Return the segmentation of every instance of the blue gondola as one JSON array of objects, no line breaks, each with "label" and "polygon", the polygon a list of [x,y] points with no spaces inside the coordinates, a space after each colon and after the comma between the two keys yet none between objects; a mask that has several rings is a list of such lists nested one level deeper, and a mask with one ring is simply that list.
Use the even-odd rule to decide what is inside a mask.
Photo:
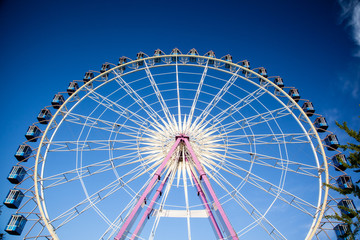
[{"label": "blue gondola", "polygon": [[332,134],[330,134],[325,137],[325,143],[327,146],[327,150],[333,151],[337,149],[339,145],[339,142],[336,135]]},{"label": "blue gondola", "polygon": [[45,109],[42,109],[37,117],[37,118],[39,122],[39,123],[44,124],[48,124],[51,118],[51,113],[49,109],[43,108]]},{"label": "blue gondola", "polygon": [[[225,61],[228,62],[232,63],[232,56],[229,54],[228,53],[225,57]],[[227,63],[225,63],[225,68],[229,69],[231,65]]]},{"label": "blue gondola", "polygon": [[[213,51],[209,51],[209,52],[204,55],[211,58],[215,58],[215,53]],[[209,59],[208,62],[209,65],[212,65],[216,62],[212,59]]]},{"label": "blue gondola", "polygon": [[10,190],[3,203],[5,203],[3,204],[9,208],[16,209],[20,206],[21,202],[24,197],[24,195],[21,191],[16,189],[11,189],[13,190]]},{"label": "blue gondola", "polygon": [[27,221],[27,219],[22,215],[12,215],[7,225],[6,226],[5,231],[11,235],[21,235],[22,232],[24,228]]},{"label": "blue gondola", "polygon": [[19,161],[25,161],[26,163],[28,156],[29,158],[32,152],[32,148],[31,150],[30,146],[26,145],[20,145],[18,148],[18,149],[15,154],[16,159]]},{"label": "blue gondola", "polygon": [[197,58],[195,56],[199,55],[198,54],[197,50],[194,48],[192,49],[191,49],[189,54],[192,56],[189,58],[190,63],[191,62],[196,62]]},{"label": "blue gondola", "polygon": [[[103,64],[102,65],[100,71],[100,73],[103,73],[109,70],[110,68],[110,64],[106,63],[105,63]],[[104,77],[108,77],[108,73],[107,73],[102,76]]]},{"label": "blue gondola", "polygon": [[259,68],[258,72],[262,77],[267,78],[268,77],[266,69],[262,67],[263,68]]},{"label": "blue gondola", "polygon": [[343,154],[337,154],[332,157],[332,161],[335,167],[335,170],[338,171],[345,171],[347,167],[343,165],[345,164],[342,163],[348,164],[348,162],[345,155]]},{"label": "blue gondola", "polygon": [[298,89],[294,88],[293,88],[291,89],[290,89],[289,93],[290,97],[296,101],[297,102],[299,101],[300,97],[300,95]]},{"label": "blue gondola", "polygon": [[[125,57],[120,57],[119,60],[118,66],[119,64],[119,66],[124,64],[127,63],[127,58]],[[119,69],[122,71],[123,71],[127,68],[125,66],[121,66]]]},{"label": "blue gondola", "polygon": [[344,235],[350,231],[351,231],[351,230],[348,224],[340,223],[342,224],[338,224],[333,228],[337,237],[337,240],[349,240],[351,239],[350,236],[344,237]]},{"label": "blue gondola", "polygon": [[[261,76],[266,78],[268,77],[267,72],[265,68],[260,68],[258,71],[258,72]],[[261,86],[265,84],[267,82],[261,78],[259,78],[259,81]]]},{"label": "blue gondola", "polygon": [[[174,48],[176,49],[173,49],[170,55],[177,55],[181,54],[180,50],[178,48]],[[178,57],[171,57],[171,61],[176,62]]]},{"label": "blue gondola", "polygon": [[20,183],[24,178],[26,174],[26,172],[24,168],[20,166],[13,166],[7,178],[11,183],[16,184]]},{"label": "blue gondola", "polygon": [[318,132],[325,132],[327,130],[328,126],[326,119],[323,117],[319,117],[315,119],[314,124],[314,125]]},{"label": "blue gondola", "polygon": [[30,125],[25,135],[26,139],[31,142],[36,142],[38,137],[40,136],[41,132],[40,128],[35,125]]},{"label": "blue gondola", "polygon": [[337,181],[338,187],[344,190],[349,189],[353,189],[354,186],[352,180],[350,176],[346,175],[341,175],[343,176],[339,176],[336,181]]},{"label": "blue gondola", "polygon": [[[242,66],[247,69],[250,69],[250,62],[246,60],[245,60],[243,61],[242,62]],[[245,70],[243,70],[242,73],[244,74],[248,71]]]},{"label": "blue gondola", "polygon": [[313,115],[315,111],[314,107],[312,103],[313,102],[308,101],[306,103],[305,101],[302,107],[303,111],[305,112],[308,117],[314,116]]},{"label": "blue gondola", "polygon": [[106,63],[102,64],[102,66],[100,70],[100,73],[103,73],[109,70],[110,68],[110,64]]},{"label": "blue gondola", "polygon": [[[343,207],[343,208],[339,208],[341,213],[341,214],[349,216],[351,218],[355,217],[357,215],[357,211],[355,206],[353,200],[349,199],[342,199],[342,200],[338,202],[337,206],[339,207]],[[343,209],[344,207],[346,209]]]},{"label": "blue gondola", "polygon": [[89,71],[85,73],[83,80],[85,84],[90,81],[90,80],[94,78],[94,73]]},{"label": "blue gondola", "polygon": [[[140,53],[137,53],[136,59],[138,60],[143,59],[145,55],[144,54],[143,52],[138,52]],[[137,61],[137,66],[142,66],[144,62],[143,61],[139,61],[138,63]]]},{"label": "blue gondola", "polygon": [[51,102],[54,109],[59,109],[61,105],[65,102],[65,100],[63,96],[63,95],[58,93],[57,95],[56,93],[52,101],[53,102]]},{"label": "blue gondola", "polygon": [[67,90],[68,95],[71,96],[74,92],[78,90],[79,86],[78,88],[78,83],[76,82],[70,82],[68,87]]},{"label": "blue gondola", "polygon": [[160,56],[162,55],[162,51],[160,49],[156,49],[158,50],[155,50],[154,55],[155,56],[158,58],[154,58],[154,62],[156,63],[160,63],[161,59]]},{"label": "blue gondola", "polygon": [[282,89],[284,86],[283,79],[280,77],[276,77],[274,80],[274,82],[278,87]]}]

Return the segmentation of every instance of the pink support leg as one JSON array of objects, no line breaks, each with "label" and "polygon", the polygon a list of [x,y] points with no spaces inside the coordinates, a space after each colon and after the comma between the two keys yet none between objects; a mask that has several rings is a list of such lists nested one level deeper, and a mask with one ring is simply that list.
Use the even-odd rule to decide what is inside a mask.
[{"label": "pink support leg", "polygon": [[210,182],[201,164],[197,158],[194,151],[193,150],[187,137],[181,137],[184,142],[186,146],[189,151],[192,158],[200,175],[200,180],[203,180],[208,191],[216,206],[217,210],[218,212],[219,210],[220,217],[225,226],[223,226],[228,235],[234,240],[238,240],[239,239],[231,224],[226,215],[214,191],[211,186]]},{"label": "pink support leg", "polygon": [[[204,193],[202,190],[198,181],[194,175],[192,171],[191,173],[192,177],[195,183],[196,187],[198,193],[200,198],[202,201],[209,216],[210,220],[211,223],[215,232],[219,238],[219,239],[223,239],[223,236],[220,229],[212,212],[209,206],[208,202]],[[188,161],[187,158],[186,161]]]},{"label": "pink support leg", "polygon": [[143,227],[144,227],[146,218],[148,218],[152,210],[157,198],[161,195],[162,190],[166,183],[168,179],[168,177],[167,176],[160,185],[154,195],[147,209],[143,215],[136,228],[132,235],[131,240],[134,240],[140,234]]},{"label": "pink support leg", "polygon": [[[197,158],[189,142],[189,137],[182,135],[176,137],[176,141],[152,178],[149,184],[141,196],[115,238],[115,240],[124,240],[128,234],[137,217],[147,197],[160,178],[162,172],[175,150],[182,141],[190,152],[191,157],[195,164],[196,168],[200,175],[200,180],[205,183],[204,189],[209,193],[209,197],[214,203],[219,214],[218,218],[223,226],[222,226],[228,237],[234,240],[240,240],[232,227],[214,191],[211,186],[210,182],[201,164]],[[209,215],[210,220],[217,235],[220,239],[224,239],[222,233],[210,207],[206,196],[201,187],[201,183],[196,179],[195,175],[191,172],[193,178],[200,197]],[[146,219],[151,212],[156,199],[160,194],[167,180],[166,177],[158,188],[149,205],[138,224],[130,239],[136,239],[137,235],[140,234]]]},{"label": "pink support leg", "polygon": [[159,179],[162,171],[171,157],[175,150],[178,146],[181,140],[182,139],[178,138],[172,147],[162,163],[155,173],[151,180],[149,184],[139,199],[137,203],[127,218],[125,222],[122,226],[119,232],[115,238],[115,240],[123,240],[125,239],[133,224],[143,204],[144,203],[147,196],[150,192],[151,190]]}]

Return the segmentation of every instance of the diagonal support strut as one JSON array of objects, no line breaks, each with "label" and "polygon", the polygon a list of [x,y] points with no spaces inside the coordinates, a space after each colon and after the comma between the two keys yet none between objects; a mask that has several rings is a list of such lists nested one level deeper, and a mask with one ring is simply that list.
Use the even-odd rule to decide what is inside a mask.
[{"label": "diagonal support strut", "polygon": [[[191,159],[184,159],[189,163],[193,162],[194,165],[200,176],[199,181],[191,170],[191,177],[194,181],[199,196],[204,205],[210,221],[215,233],[219,239],[224,239],[224,232],[227,238],[227,239],[238,240],[239,239],[224,211],[218,199],[202,166],[190,144],[189,137],[183,135],[179,135],[168,153],[158,169],[157,169],[150,182],[125,221],[115,239],[116,240],[122,240],[126,239],[134,223],[142,208],[146,203],[146,199],[156,184],[160,181],[160,177],[166,165],[174,153],[177,147],[181,144],[185,145]],[[145,224],[146,219],[150,216],[154,204],[159,196],[161,196],[161,192],[168,179],[168,175],[159,186],[147,208],[132,234],[130,239],[137,239],[137,238]],[[214,202],[213,211],[211,206],[209,202]],[[215,218],[213,212],[217,213],[217,218]],[[221,224],[222,232],[218,223],[219,222]],[[204,189],[207,194],[202,190]]]}]

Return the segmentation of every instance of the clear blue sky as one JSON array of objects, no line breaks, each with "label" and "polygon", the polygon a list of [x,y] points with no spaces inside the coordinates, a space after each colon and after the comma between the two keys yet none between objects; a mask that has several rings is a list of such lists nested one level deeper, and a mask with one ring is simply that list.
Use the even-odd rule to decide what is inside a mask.
[{"label": "clear blue sky", "polygon": [[[340,122],[347,121],[352,128],[359,129],[360,101],[360,48],[359,33],[355,26],[351,24],[351,16],[343,17],[343,9],[337,1],[323,0],[282,1],[278,0],[238,1],[101,1],[19,1],[1,0],[0,5],[0,76],[1,86],[0,104],[2,112],[0,122],[2,129],[0,137],[1,164],[0,173],[0,200],[4,198],[11,186],[5,179],[12,165],[16,163],[14,156],[17,146],[25,140],[24,135],[28,126],[36,121],[36,116],[42,107],[49,104],[54,94],[65,90],[69,82],[75,79],[82,79],[84,73],[89,70],[98,70],[103,62],[117,63],[119,56],[135,57],[137,52],[142,51],[151,56],[158,47],[168,54],[175,46],[185,53],[195,47],[201,55],[212,49],[220,57],[230,53],[236,62],[247,58],[252,65],[266,67],[269,75],[279,75],[283,77],[285,84],[297,87],[303,97],[312,100],[317,112],[324,115],[332,126],[331,130],[339,134],[340,141],[347,141],[346,136],[334,126],[334,119]],[[1,230],[7,221],[11,211],[4,209],[0,222]]]}]

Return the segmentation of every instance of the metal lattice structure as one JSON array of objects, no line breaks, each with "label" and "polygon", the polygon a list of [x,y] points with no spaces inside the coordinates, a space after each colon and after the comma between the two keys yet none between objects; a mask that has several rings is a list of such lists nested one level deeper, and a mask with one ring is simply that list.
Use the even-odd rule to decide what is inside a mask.
[{"label": "metal lattice structure", "polygon": [[[340,211],[335,206],[338,201],[337,197],[329,197],[327,184],[337,184],[336,179],[329,176],[329,166],[343,172],[340,166],[334,166],[327,156],[338,144],[320,132],[327,132],[326,120],[314,113],[314,107],[310,101],[300,98],[299,90],[293,87],[286,87],[279,76],[269,77],[265,68],[261,67],[251,69],[247,59],[234,63],[230,54],[218,59],[212,50],[201,57],[194,48],[185,55],[175,48],[169,55],[157,49],[153,57],[140,52],[134,60],[121,56],[118,66],[107,62],[102,65],[100,72],[88,71],[83,79],[71,82],[66,92],[56,94],[51,105],[41,110],[38,116],[38,122],[31,126],[26,135],[27,141],[17,150],[16,157],[19,162],[12,170],[9,179],[15,186],[8,198],[17,215],[11,219],[20,226],[7,231],[12,234],[22,234],[23,239],[71,239],[76,234],[84,239],[170,239],[221,239],[333,239],[336,222],[323,218],[324,214]],[[348,184],[346,177],[341,179],[344,184]],[[51,114],[50,108],[55,108],[55,113]],[[315,121],[310,119],[313,115],[317,117]]]}]

